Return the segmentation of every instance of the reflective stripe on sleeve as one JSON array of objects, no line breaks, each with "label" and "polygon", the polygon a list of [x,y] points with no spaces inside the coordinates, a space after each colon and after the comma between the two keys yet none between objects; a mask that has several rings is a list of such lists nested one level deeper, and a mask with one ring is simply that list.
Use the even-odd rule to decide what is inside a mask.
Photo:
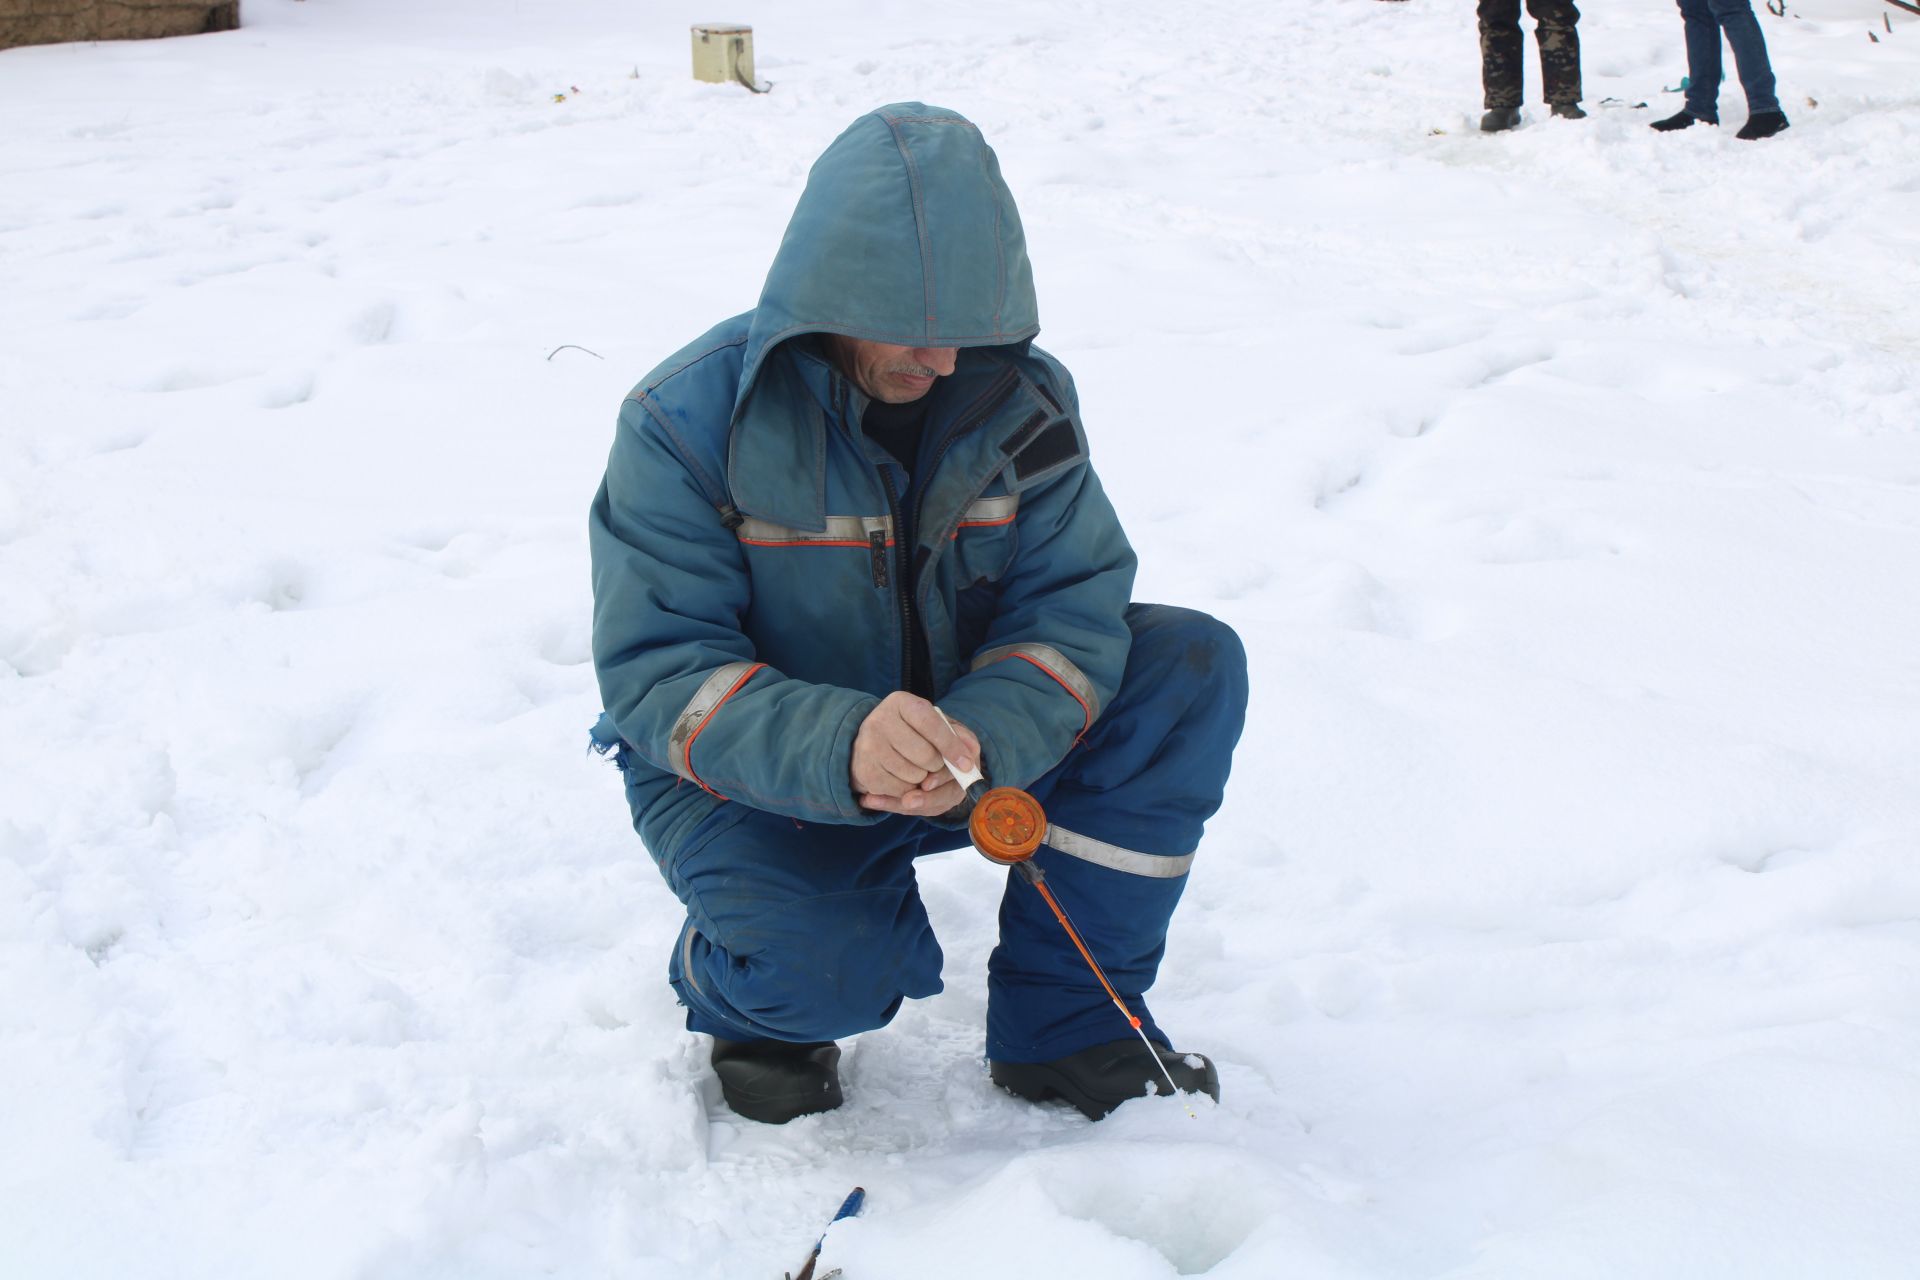
[{"label": "reflective stripe on sleeve", "polygon": [[716,669],[701,685],[675,722],[670,734],[668,746],[668,763],[673,772],[711,791],[692,769],[690,759],[692,744],[719,706],[765,664],[749,662],[734,662]]},{"label": "reflective stripe on sleeve", "polygon": [[1129,874],[1152,878],[1176,878],[1188,874],[1195,854],[1168,856],[1148,854],[1117,847],[1050,824],[1048,828],[1044,843],[1059,852],[1077,859]]},{"label": "reflective stripe on sleeve", "polygon": [[1010,523],[1015,519],[1019,505],[1019,494],[1007,494],[978,500],[969,505],[963,513],[958,528],[993,526]]},{"label": "reflective stripe on sleeve", "polygon": [[[753,517],[746,517],[735,530],[738,541],[748,545],[774,547],[869,547],[873,533],[880,532],[890,546],[895,535],[891,515],[872,516],[827,516],[824,530],[800,530]],[[997,526],[1010,523],[1016,518],[1020,495],[1014,494],[981,499],[969,505],[963,513],[955,532],[960,528]]]},{"label": "reflective stripe on sleeve", "polygon": [[1099,714],[1098,698],[1091,683],[1080,669],[1057,650],[1044,644],[1017,643],[998,647],[979,654],[971,663],[970,670],[977,671],[994,662],[1007,658],[1020,658],[1038,667],[1062,685],[1083,707],[1087,727],[1091,726]]},{"label": "reflective stripe on sleeve", "polygon": [[890,515],[874,516],[827,516],[825,529],[821,531],[801,530],[781,526],[756,518],[748,517],[735,529],[738,540],[747,545],[779,547],[836,546],[865,548],[871,546],[871,534],[881,532],[889,546],[893,540],[893,523]]}]

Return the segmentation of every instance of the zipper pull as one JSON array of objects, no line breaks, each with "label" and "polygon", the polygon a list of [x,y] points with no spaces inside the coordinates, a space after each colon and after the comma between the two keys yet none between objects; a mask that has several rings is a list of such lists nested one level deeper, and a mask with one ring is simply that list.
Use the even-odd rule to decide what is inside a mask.
[{"label": "zipper pull", "polygon": [[888,585],[887,553],[885,533],[881,530],[873,530],[869,536],[869,544],[874,586],[883,588]]}]

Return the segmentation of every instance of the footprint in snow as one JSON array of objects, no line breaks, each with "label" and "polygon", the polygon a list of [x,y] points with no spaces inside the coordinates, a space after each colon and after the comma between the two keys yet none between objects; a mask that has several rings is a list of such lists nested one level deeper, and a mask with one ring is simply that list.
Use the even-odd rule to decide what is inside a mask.
[{"label": "footprint in snow", "polygon": [[1313,620],[1341,629],[1368,632],[1394,638],[1407,639],[1411,633],[1403,608],[1395,593],[1360,564],[1350,561],[1339,561],[1322,565],[1295,596]]},{"label": "footprint in snow", "polygon": [[541,634],[537,651],[542,661],[557,666],[570,667],[585,664],[591,660],[590,640],[586,620],[583,616],[576,619],[549,623]]},{"label": "footprint in snow", "polygon": [[1485,368],[1476,381],[1469,383],[1466,389],[1472,390],[1491,386],[1525,369],[1551,361],[1556,353],[1549,347],[1533,347],[1519,350],[1488,354],[1485,361]]},{"label": "footprint in snow", "polygon": [[274,410],[294,407],[310,400],[314,394],[316,382],[314,373],[303,370],[284,374],[272,375],[265,379],[256,397],[256,403],[263,409]]},{"label": "footprint in snow", "polygon": [[1329,468],[1320,478],[1313,501],[1314,508],[1324,511],[1338,504],[1343,498],[1361,485],[1365,473],[1360,467]]},{"label": "footprint in snow", "polygon": [[1394,345],[1395,353],[1404,356],[1419,356],[1468,347],[1486,340],[1489,332],[1484,325],[1463,322],[1457,324],[1427,328],[1409,333]]},{"label": "footprint in snow", "polygon": [[1516,565],[1603,558],[1620,554],[1619,546],[1535,516],[1522,514],[1507,518],[1477,540],[1477,557],[1483,564]]}]

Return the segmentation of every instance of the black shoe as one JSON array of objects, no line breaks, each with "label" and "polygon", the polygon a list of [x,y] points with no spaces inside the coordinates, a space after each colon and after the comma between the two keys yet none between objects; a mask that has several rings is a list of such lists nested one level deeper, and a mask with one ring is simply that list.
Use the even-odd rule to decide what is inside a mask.
[{"label": "black shoe", "polygon": [[724,1100],[736,1114],[762,1123],[783,1124],[799,1116],[833,1110],[844,1101],[838,1075],[839,1047],[833,1042],[795,1043],[767,1040],[737,1042],[714,1037],[710,1060],[721,1085]]},{"label": "black shoe", "polygon": [[1551,115],[1558,118],[1576,120],[1587,118],[1587,114],[1576,102],[1551,104]]},{"label": "black shoe", "polygon": [[1788,128],[1790,123],[1781,111],[1754,112],[1736,134],[1737,138],[1744,140],[1757,140],[1772,136]]},{"label": "black shoe", "polygon": [[1514,128],[1521,123],[1521,109],[1517,107],[1501,107],[1488,109],[1483,116],[1479,126],[1481,131],[1490,133],[1504,131]]},{"label": "black shoe", "polygon": [[[1092,1120],[1099,1120],[1126,1101],[1166,1091],[1166,1078],[1149,1057],[1145,1046],[1136,1038],[1105,1043],[1044,1064],[990,1062],[990,1076],[994,1083],[1011,1093],[1035,1102],[1058,1098],[1068,1102]],[[1166,1073],[1183,1093],[1204,1093],[1218,1102],[1219,1084],[1215,1066],[1202,1055],[1177,1053],[1162,1047],[1156,1051]]]},{"label": "black shoe", "polygon": [[1683,109],[1672,116],[1652,122],[1649,127],[1657,131],[1666,132],[1676,131],[1690,127],[1696,123],[1704,123],[1717,126],[1717,120],[1704,120],[1691,114],[1688,110]]}]

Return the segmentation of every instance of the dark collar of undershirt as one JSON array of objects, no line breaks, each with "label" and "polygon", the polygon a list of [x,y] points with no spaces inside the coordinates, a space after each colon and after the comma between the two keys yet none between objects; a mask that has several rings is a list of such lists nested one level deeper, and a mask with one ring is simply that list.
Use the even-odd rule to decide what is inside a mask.
[{"label": "dark collar of undershirt", "polygon": [[[915,543],[913,504],[903,503],[895,509],[894,519],[902,522],[893,530],[899,546],[900,581],[906,588],[904,600],[908,633],[903,687],[931,701],[934,692],[929,679],[930,659],[926,635],[912,598],[918,587],[919,562],[909,562],[907,549]],[[861,419],[862,432],[889,452],[907,470],[909,491],[913,490],[915,468],[931,396],[924,395],[913,401],[897,405],[871,400]],[[894,499],[889,485],[889,502]]]},{"label": "dark collar of undershirt", "polygon": [[929,395],[924,395],[915,400],[900,404],[891,404],[876,400],[870,402],[861,420],[863,434],[883,447],[911,473],[914,467],[927,414]]}]

